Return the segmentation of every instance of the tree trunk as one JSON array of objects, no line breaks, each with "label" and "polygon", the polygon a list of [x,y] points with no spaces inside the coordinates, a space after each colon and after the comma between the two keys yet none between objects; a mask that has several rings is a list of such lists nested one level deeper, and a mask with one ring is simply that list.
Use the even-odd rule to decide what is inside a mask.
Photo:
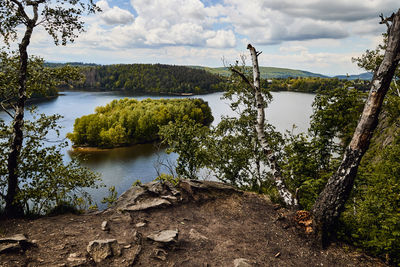
[{"label": "tree trunk", "polygon": [[313,213],[314,225],[319,241],[321,241],[323,246],[328,245],[337,225],[339,218],[352,189],[359,164],[364,154],[368,148],[374,131],[378,123],[378,118],[384,98],[387,92],[400,59],[400,8],[399,11],[381,22],[388,25],[388,42],[383,61],[379,67],[375,72],[371,83],[371,87],[368,98],[365,104],[364,109],[350,143],[346,149],[341,164],[336,172],[328,181],[324,189],[314,205],[312,212]]},{"label": "tree trunk", "polygon": [[276,161],[276,158],[274,154],[270,149],[266,138],[264,130],[265,126],[265,104],[264,99],[261,93],[260,84],[260,74],[258,62],[258,56],[259,54],[254,47],[249,43],[247,49],[249,49],[251,54],[253,69],[253,84],[252,86],[255,92],[256,103],[257,111],[257,122],[255,127],[259,141],[263,150],[267,157],[273,176],[274,181],[279,193],[285,204],[291,207],[296,207],[298,204],[296,198],[295,199],[289,190],[288,190],[283,182],[281,171],[279,166]]},{"label": "tree trunk", "polygon": [[23,142],[24,112],[25,104],[27,97],[27,87],[26,89],[27,73],[28,57],[27,48],[30,42],[30,39],[37,20],[35,18],[28,21],[24,36],[19,46],[20,65],[19,74],[19,81],[18,99],[16,105],[16,109],[13,121],[13,133],[10,144],[10,152],[8,156],[8,188],[5,200],[6,201],[5,212],[6,216],[11,217],[16,217],[23,214],[23,209],[21,204],[15,199],[18,192],[18,162],[22,147]]}]

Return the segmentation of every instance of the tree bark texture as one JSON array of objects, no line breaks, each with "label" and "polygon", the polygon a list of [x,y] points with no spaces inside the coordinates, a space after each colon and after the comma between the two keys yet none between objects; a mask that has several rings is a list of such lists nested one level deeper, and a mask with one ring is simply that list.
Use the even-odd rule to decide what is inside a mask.
[{"label": "tree bark texture", "polygon": [[272,172],[275,185],[278,190],[279,194],[283,200],[285,204],[291,207],[296,207],[298,204],[296,199],[286,187],[283,181],[282,174],[279,165],[277,164],[275,154],[270,150],[269,145],[266,138],[264,129],[265,127],[265,102],[263,97],[261,93],[260,84],[260,73],[259,69],[258,58],[259,52],[250,44],[248,44],[247,49],[249,49],[251,54],[253,71],[253,82],[252,86],[254,90],[255,94],[256,105],[257,111],[257,119],[255,127],[259,141],[263,150],[266,155]]},{"label": "tree bark texture", "polygon": [[33,6],[34,15],[32,19],[28,18],[25,12],[23,12],[26,23],[26,28],[24,36],[19,46],[20,66],[18,84],[19,82],[18,99],[16,104],[16,108],[13,120],[13,132],[10,143],[10,152],[7,159],[8,177],[7,181],[8,183],[8,188],[5,200],[6,201],[5,214],[9,217],[15,217],[23,214],[22,205],[16,199],[18,191],[18,163],[23,143],[24,113],[25,104],[27,97],[27,89],[26,85],[27,77],[28,56],[27,49],[29,45],[33,30],[36,24],[38,17],[37,5]]},{"label": "tree bark texture", "polygon": [[325,187],[318,198],[312,210],[314,222],[314,227],[318,236],[318,240],[321,241],[323,246],[328,245],[339,219],[340,215],[349,196],[353,186],[359,164],[364,154],[368,148],[374,131],[378,123],[378,118],[384,98],[389,88],[400,59],[400,9],[389,18],[381,22],[388,25],[388,42],[383,61],[375,72],[371,84],[370,92],[352,139],[344,154],[343,159],[337,171],[328,181]]}]

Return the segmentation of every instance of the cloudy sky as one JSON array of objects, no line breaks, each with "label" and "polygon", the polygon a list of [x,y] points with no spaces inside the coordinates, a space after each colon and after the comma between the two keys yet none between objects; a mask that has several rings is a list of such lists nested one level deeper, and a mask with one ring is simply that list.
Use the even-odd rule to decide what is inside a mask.
[{"label": "cloudy sky", "polygon": [[44,31],[37,30],[34,34],[29,52],[43,57],[48,61],[59,62],[74,61],[103,64],[126,63],[159,63],[183,65],[198,65],[216,67],[223,65],[222,58],[228,62],[234,62],[241,54],[246,53],[246,47],[249,42],[262,52],[260,56],[260,65],[298,69],[331,75],[363,72],[351,62],[351,58],[360,55],[367,49],[375,48],[381,39],[381,34],[387,26],[379,25],[379,14],[389,15],[400,7],[400,0],[240,0],[101,0],[96,3],[104,12],[85,17],[86,31],[74,43],[64,47],[56,47]]}]

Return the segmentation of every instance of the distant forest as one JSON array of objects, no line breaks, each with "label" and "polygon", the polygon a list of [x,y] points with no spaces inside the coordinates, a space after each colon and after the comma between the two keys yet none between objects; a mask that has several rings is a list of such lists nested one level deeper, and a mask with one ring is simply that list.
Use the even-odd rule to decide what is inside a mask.
[{"label": "distant forest", "polygon": [[148,93],[171,94],[191,93],[195,94],[212,93],[210,92],[222,91],[226,83],[226,78],[208,72],[204,70],[191,68],[183,66],[156,64],[119,64],[117,65],[93,66],[86,66],[82,67],[82,71],[86,78],[83,84],[76,85],[86,90],[123,91],[135,93]]},{"label": "distant forest", "polygon": [[[73,84],[74,89],[81,89],[91,91],[123,91],[137,94],[143,93],[150,94],[205,94],[220,91],[225,91],[232,83],[229,76],[229,68],[210,68],[194,66],[184,66],[157,64],[127,64],[105,65],[88,64],[77,62],[70,63],[46,63],[46,67],[59,67],[68,65],[80,68],[84,78],[81,82]],[[333,90],[335,88],[354,88],[360,91],[366,91],[369,87],[368,75],[362,76],[366,79],[359,79],[355,76],[353,77],[339,76],[331,78],[322,75],[296,70],[265,67],[261,67],[261,86],[272,91],[289,91],[315,93],[318,91]],[[71,88],[66,85],[63,89]]]}]

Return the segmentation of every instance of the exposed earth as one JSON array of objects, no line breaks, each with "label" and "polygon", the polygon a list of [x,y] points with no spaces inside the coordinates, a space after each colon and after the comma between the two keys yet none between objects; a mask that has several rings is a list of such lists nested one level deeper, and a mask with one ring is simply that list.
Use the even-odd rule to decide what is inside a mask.
[{"label": "exposed earth", "polygon": [[213,182],[200,182],[184,180],[176,187],[169,183],[152,183],[131,188],[118,199],[114,206],[105,211],[80,215],[68,214],[31,220],[24,219],[6,220],[0,221],[0,266],[188,266],[192,267],[223,266],[245,267],[250,266],[387,266],[382,262],[368,256],[344,245],[334,244],[325,250],[313,246],[306,232],[307,228],[300,225],[292,213],[274,204],[265,196],[238,191],[228,186]]}]

